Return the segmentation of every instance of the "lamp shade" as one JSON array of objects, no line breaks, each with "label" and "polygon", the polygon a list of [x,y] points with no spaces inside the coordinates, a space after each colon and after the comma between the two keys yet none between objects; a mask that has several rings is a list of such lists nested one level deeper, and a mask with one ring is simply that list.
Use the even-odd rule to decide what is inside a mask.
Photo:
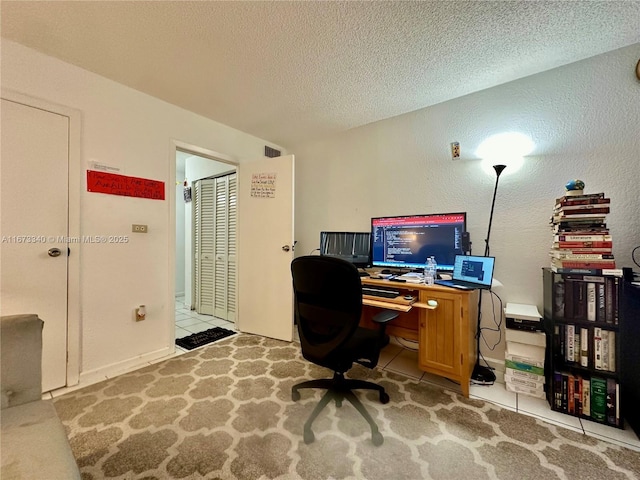
[{"label": "lamp shade", "polygon": [[494,135],[482,142],[476,151],[476,155],[483,160],[482,165],[485,171],[492,174],[494,165],[506,165],[509,169],[509,174],[518,170],[524,162],[523,157],[531,153],[534,147],[533,141],[527,136],[518,132],[507,132]]}]

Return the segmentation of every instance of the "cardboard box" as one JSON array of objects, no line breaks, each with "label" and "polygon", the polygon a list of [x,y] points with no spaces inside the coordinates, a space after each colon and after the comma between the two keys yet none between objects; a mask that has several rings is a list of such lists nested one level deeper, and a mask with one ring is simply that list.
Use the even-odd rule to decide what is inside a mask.
[{"label": "cardboard box", "polygon": [[545,399],[545,394],[544,389],[534,389],[523,386],[518,385],[514,385],[510,383],[505,383],[506,390],[512,392],[521,394],[525,394],[536,398],[540,398]]},{"label": "cardboard box", "polygon": [[520,330],[505,329],[505,338],[507,342],[516,342],[530,345],[534,345],[542,347],[546,347],[546,336],[544,332],[531,332]]},{"label": "cardboard box", "polygon": [[545,376],[536,374],[531,372],[527,372],[510,368],[505,368],[505,378],[509,377],[510,378],[519,378],[533,381],[539,384],[545,384]]},{"label": "cardboard box", "polygon": [[536,364],[540,362],[544,362],[545,356],[545,348],[533,345],[523,344],[523,343],[507,341],[506,353],[515,357],[520,357],[524,359],[528,359],[531,361],[523,361],[526,363]]}]

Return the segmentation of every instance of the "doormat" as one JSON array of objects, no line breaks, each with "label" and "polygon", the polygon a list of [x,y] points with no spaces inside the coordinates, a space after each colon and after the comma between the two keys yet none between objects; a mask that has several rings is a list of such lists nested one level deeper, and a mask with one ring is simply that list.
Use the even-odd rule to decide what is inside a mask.
[{"label": "doormat", "polygon": [[175,344],[183,348],[189,350],[208,344],[235,334],[236,332],[219,327],[215,327],[210,329],[187,336],[176,340]]}]

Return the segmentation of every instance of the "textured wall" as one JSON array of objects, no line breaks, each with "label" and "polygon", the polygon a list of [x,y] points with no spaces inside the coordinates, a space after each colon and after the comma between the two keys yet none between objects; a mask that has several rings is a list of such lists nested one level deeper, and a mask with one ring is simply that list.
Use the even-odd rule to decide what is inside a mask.
[{"label": "textured wall", "polygon": [[[494,291],[506,302],[534,304],[543,312],[541,267],[549,265],[548,253],[552,235],[548,224],[555,198],[563,194],[566,181],[575,177],[586,181],[586,193],[604,191],[611,199],[611,213],[607,219],[614,239],[614,252],[619,266],[632,266],[631,249],[640,244],[640,203],[638,199],[638,186],[640,179],[640,82],[635,78],[634,67],[640,57],[640,43],[628,47],[414,112],[375,123],[312,144],[300,145],[290,150],[296,153],[296,223],[297,255],[307,254],[318,247],[320,230],[369,230],[370,217],[376,216],[463,211],[467,212],[474,254],[483,253],[495,176],[485,173],[474,153],[480,143],[493,134],[509,131],[516,131],[529,135],[536,145],[519,172],[505,171],[500,179],[491,236],[491,254],[497,257],[495,277],[504,284]],[[462,153],[461,160],[450,160],[449,143],[460,142]],[[483,326],[493,325],[490,303],[487,299],[483,305]],[[501,342],[492,353],[482,346],[484,355],[496,359],[504,358]],[[485,336],[490,344],[500,341],[499,335],[489,333]]]},{"label": "textured wall", "polygon": [[[124,368],[142,363],[145,357],[161,356],[173,348],[174,313],[170,299],[173,295],[174,271],[169,272],[175,250],[175,234],[171,222],[171,197],[161,201],[87,193],[83,188],[81,195],[81,235],[129,235],[131,242],[108,250],[102,245],[81,245],[81,325],[82,375],[97,375],[108,369]],[[171,172],[175,172],[175,152],[170,145],[173,139],[206,149],[222,152],[240,162],[262,157],[265,141],[212,121],[86,71],[9,41],[2,40],[2,87],[80,110],[82,117],[81,176],[90,160],[122,168],[124,174],[164,181],[173,190]],[[135,322],[131,313],[138,304],[147,304],[147,319],[143,322]],[[142,236],[130,233],[133,222],[149,225],[149,233]]]}]

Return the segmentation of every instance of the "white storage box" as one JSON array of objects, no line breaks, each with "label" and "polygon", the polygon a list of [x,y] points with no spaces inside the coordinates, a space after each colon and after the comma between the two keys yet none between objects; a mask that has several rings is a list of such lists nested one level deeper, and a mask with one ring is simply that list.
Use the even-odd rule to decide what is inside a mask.
[{"label": "white storage box", "polygon": [[510,329],[505,329],[505,338],[507,342],[515,342],[542,347],[546,347],[546,337],[545,333],[541,332],[532,332],[520,330]]},{"label": "white storage box", "polygon": [[537,398],[545,398],[545,394],[544,389],[534,388],[525,387],[525,386],[516,385],[509,383],[505,383],[506,390],[510,391],[515,393],[524,394]]},{"label": "white storage box", "polygon": [[535,373],[518,370],[507,367],[505,370],[505,379],[510,378],[519,378],[531,381],[542,384],[546,383],[545,382],[545,375],[539,375]]},{"label": "white storage box", "polygon": [[[545,351],[544,347],[542,347],[515,342],[507,341],[507,345],[506,354],[512,356],[511,360],[519,361],[524,363],[528,363],[533,365],[537,365],[542,361],[542,367],[544,363]],[[519,357],[524,360],[515,360],[515,357]]]}]

